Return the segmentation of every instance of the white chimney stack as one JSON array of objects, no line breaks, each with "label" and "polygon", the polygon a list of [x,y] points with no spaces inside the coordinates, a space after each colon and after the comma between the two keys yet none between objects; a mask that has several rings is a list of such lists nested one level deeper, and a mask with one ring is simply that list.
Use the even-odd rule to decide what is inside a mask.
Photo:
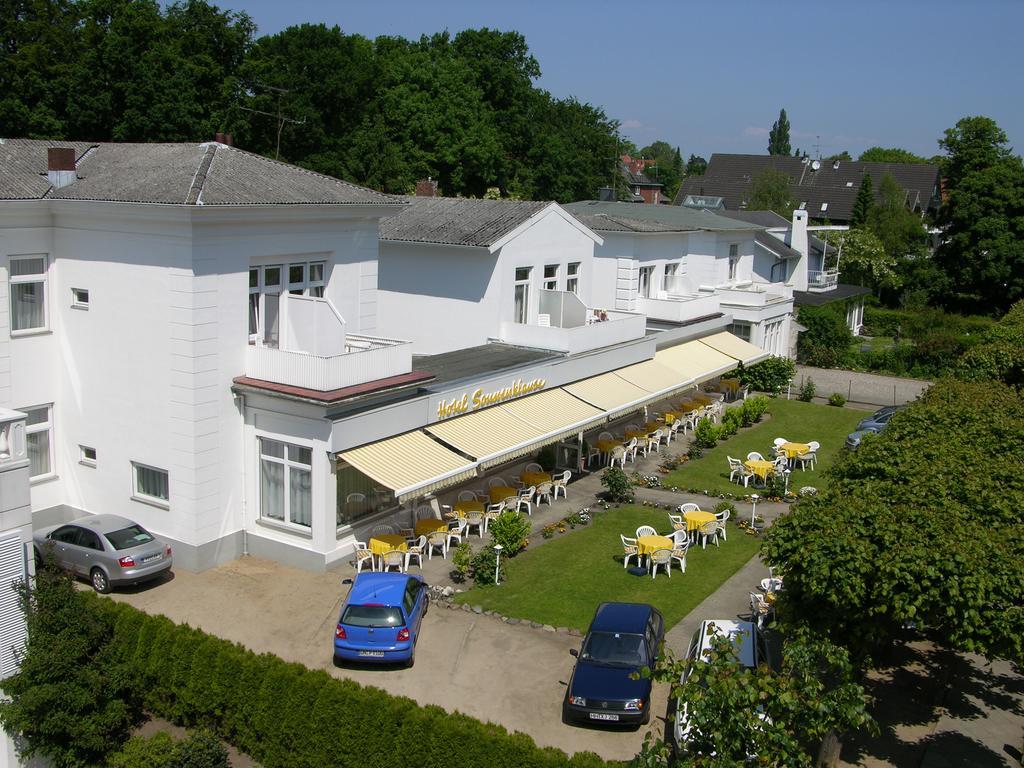
[{"label": "white chimney stack", "polygon": [[55,188],[61,188],[71,184],[77,179],[75,157],[75,148],[64,148],[50,147],[48,151],[48,181]]},{"label": "white chimney stack", "polygon": [[808,286],[809,245],[808,238],[808,214],[806,210],[797,209],[793,211],[792,221],[787,244],[801,255],[792,276],[791,281],[794,290],[806,291]]}]

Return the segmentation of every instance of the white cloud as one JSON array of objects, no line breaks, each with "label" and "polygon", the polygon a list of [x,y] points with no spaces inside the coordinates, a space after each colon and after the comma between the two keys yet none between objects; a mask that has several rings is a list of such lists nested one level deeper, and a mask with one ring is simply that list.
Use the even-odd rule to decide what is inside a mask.
[{"label": "white cloud", "polygon": [[630,130],[642,128],[643,126],[642,122],[636,119],[626,119],[622,124],[623,129],[630,129]]},{"label": "white cloud", "polygon": [[751,137],[761,137],[769,135],[770,131],[766,128],[751,126],[749,126],[744,129],[744,135]]}]

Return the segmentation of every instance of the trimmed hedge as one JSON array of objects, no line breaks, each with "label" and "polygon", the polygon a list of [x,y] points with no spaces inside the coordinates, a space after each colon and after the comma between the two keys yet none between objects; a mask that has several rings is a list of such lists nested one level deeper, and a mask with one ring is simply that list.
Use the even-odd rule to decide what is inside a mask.
[{"label": "trimmed hedge", "polygon": [[187,727],[206,727],[268,768],[320,768],[330,765],[391,768],[397,763],[426,767],[447,768],[459,766],[600,768],[609,764],[592,752],[580,752],[570,758],[559,749],[538,747],[529,736],[434,706],[421,706],[409,698],[392,696],[379,689],[364,686],[266,654],[262,655],[161,616],[151,616],[125,604],[89,595],[97,611],[109,611],[114,623],[113,643],[116,653],[130,663],[149,712]]}]

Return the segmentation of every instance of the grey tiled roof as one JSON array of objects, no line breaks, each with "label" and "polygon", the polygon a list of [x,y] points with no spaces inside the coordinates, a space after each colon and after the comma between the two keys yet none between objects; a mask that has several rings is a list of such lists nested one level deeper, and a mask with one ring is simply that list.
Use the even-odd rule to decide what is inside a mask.
[{"label": "grey tiled roof", "polygon": [[[664,232],[705,230],[724,231],[748,231],[760,229],[761,227],[728,218],[703,210],[664,205],[641,205],[629,203],[594,201],[579,201],[562,206],[577,217],[589,228],[604,231]],[[602,226],[600,221],[608,221],[607,225]]]},{"label": "grey tiled roof", "polygon": [[644,172],[637,173],[633,173],[626,164],[620,162],[620,172],[627,183],[631,185],[655,187],[663,187],[664,185],[648,176]]},{"label": "grey tiled roof", "polygon": [[785,227],[790,227],[790,221],[773,211],[749,211],[721,210],[716,214],[726,217],[768,228]]},{"label": "grey tiled roof", "polygon": [[762,230],[755,233],[755,241],[777,254],[785,258],[800,258],[801,254],[797,251],[778,238],[767,232]]},{"label": "grey tiled roof", "polygon": [[428,371],[436,377],[429,383],[432,387],[450,382],[535,364],[542,361],[564,357],[562,354],[540,349],[519,347],[498,342],[493,342],[488,344],[432,355],[414,356],[412,367],[413,371]]},{"label": "grey tiled roof", "polygon": [[[296,204],[404,204],[405,200],[228,146],[215,143],[90,143],[7,139],[0,146],[0,199],[56,199],[213,206]],[[47,151],[48,147],[72,147],[76,150],[77,178],[72,184],[58,189],[52,188],[47,179]]]},{"label": "grey tiled roof", "polygon": [[[876,196],[884,174],[890,173],[905,192],[905,202],[910,209],[926,211],[938,208],[939,168],[930,164],[862,162],[858,161],[822,162],[819,170],[813,170],[810,162],[805,164],[801,157],[731,154],[713,154],[704,176],[684,178],[674,204],[680,205],[687,194],[722,196],[727,209],[734,210],[743,208],[749,198],[753,179],[768,167],[790,175],[792,197],[798,206],[803,202],[810,217],[841,222],[849,221],[863,175],[871,174]],[[827,210],[821,210],[822,203],[827,203]]]},{"label": "grey tiled roof", "polygon": [[488,247],[550,205],[550,202],[494,200],[439,197],[420,197],[411,199],[411,205],[392,216],[382,219],[380,223],[380,240]]}]

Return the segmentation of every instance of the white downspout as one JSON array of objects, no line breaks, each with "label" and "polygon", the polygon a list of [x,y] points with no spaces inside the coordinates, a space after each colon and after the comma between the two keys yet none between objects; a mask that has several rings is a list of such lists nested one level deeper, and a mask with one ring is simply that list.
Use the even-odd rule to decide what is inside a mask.
[{"label": "white downspout", "polygon": [[247,523],[247,509],[246,505],[247,491],[247,474],[246,469],[247,465],[245,431],[245,396],[241,393],[236,393],[235,397],[239,407],[241,419],[240,441],[241,453],[241,469],[240,473],[241,489],[240,499],[242,520],[243,552],[243,557],[249,555],[247,537],[248,532]]}]

